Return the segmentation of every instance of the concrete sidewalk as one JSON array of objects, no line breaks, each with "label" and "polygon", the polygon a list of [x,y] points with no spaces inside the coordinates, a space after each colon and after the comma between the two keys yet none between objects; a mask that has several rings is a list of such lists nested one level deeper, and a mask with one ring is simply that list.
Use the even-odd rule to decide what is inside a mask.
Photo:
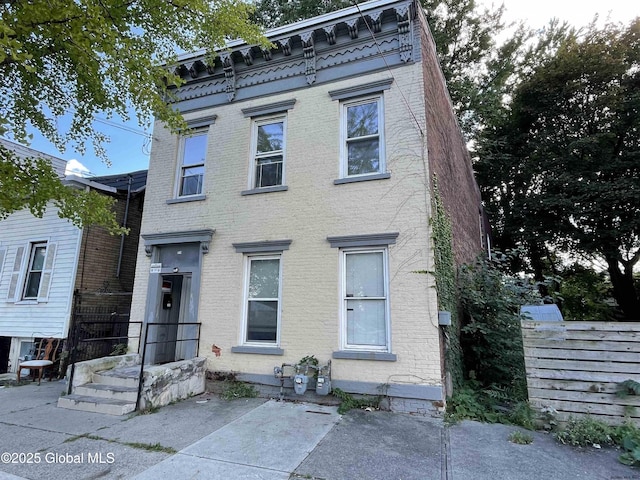
[{"label": "concrete sidewalk", "polygon": [[[507,440],[516,427],[465,422],[449,427],[437,419],[380,412],[353,411],[340,417],[334,407],[259,399],[242,399],[226,402],[211,394],[205,394],[159,409],[156,413],[118,417],[61,409],[54,406],[65,384],[58,382],[43,382],[41,386],[33,385],[0,388],[0,453],[5,453],[0,464],[0,478],[55,479],[153,479],[160,478],[281,480],[307,478],[319,480],[390,479],[414,480],[433,479],[597,479],[640,480],[640,469],[626,467],[617,461],[618,452],[611,449],[575,449],[557,444],[550,435],[534,431],[532,445],[516,445]],[[15,455],[6,462],[6,453]]]}]

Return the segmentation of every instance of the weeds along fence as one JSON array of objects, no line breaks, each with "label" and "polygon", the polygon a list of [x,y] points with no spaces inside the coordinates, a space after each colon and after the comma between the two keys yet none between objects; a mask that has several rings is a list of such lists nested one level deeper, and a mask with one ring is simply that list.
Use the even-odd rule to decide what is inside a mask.
[{"label": "weeds along fence", "polygon": [[529,398],[531,406],[540,413],[550,407],[556,411],[555,418],[564,423],[571,417],[577,418],[585,415],[609,423],[621,423],[628,419],[640,427],[640,396],[629,392],[621,395],[617,392],[624,389],[620,383],[630,380],[640,383],[640,323],[616,322],[544,322],[522,321],[522,331]]}]

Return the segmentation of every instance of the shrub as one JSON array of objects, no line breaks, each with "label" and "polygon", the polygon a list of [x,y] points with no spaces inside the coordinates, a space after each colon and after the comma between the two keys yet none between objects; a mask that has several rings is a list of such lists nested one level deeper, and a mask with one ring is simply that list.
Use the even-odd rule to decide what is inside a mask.
[{"label": "shrub", "polygon": [[513,401],[527,400],[526,379],[520,322],[523,317],[518,313],[522,304],[541,302],[538,290],[539,285],[532,281],[507,274],[508,266],[516,253],[502,254],[498,252],[490,259],[479,257],[473,265],[466,265],[461,268],[459,278],[460,295],[465,318],[461,339],[463,348],[466,372],[473,372],[483,387],[503,392]]},{"label": "shrub", "polygon": [[640,429],[631,423],[625,423],[615,428],[612,434],[612,437],[616,445],[620,446],[626,451],[619,457],[619,461],[624,464],[631,466],[640,466]]},{"label": "shrub", "polygon": [[570,418],[566,426],[562,431],[555,433],[555,438],[560,442],[567,445],[578,446],[607,445],[612,445],[615,443],[614,438],[614,427],[589,417],[578,419]]},{"label": "shrub", "polygon": [[496,393],[495,390],[481,388],[477,382],[469,381],[461,388],[457,390],[447,403],[447,421],[455,422],[467,419],[490,423],[500,423],[512,425],[518,425],[531,430],[535,428],[534,414],[527,401],[513,402]]}]

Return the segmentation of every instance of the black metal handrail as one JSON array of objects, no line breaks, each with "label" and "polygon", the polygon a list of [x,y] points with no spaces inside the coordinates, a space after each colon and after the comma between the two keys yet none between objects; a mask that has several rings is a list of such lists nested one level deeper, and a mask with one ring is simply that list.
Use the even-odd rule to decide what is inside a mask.
[{"label": "black metal handrail", "polygon": [[[195,322],[175,323],[173,322],[157,322],[152,323],[147,323],[145,326],[144,342],[142,346],[142,353],[140,367],[138,391],[136,405],[136,411],[139,407],[141,394],[142,393],[144,368],[147,349],[147,345],[151,345],[192,341],[196,341],[196,352],[195,357],[199,356],[199,343],[201,328],[201,322]],[[192,325],[197,325],[197,334],[196,338],[186,338],[157,341],[148,342],[150,327],[169,326],[190,326]]]},{"label": "black metal handrail", "polygon": [[[142,329],[142,322],[138,321],[130,321],[89,321],[77,322],[74,326],[69,347],[69,364],[71,368],[68,381],[67,392],[69,395],[72,391],[73,382],[75,371],[75,364],[80,361],[88,360],[105,356],[105,352],[109,349],[113,350],[114,347],[120,344],[128,344],[130,339],[139,339],[141,335],[135,336],[129,335],[131,325],[140,325],[140,332]],[[93,345],[101,345],[97,348],[93,348],[83,349],[83,345],[89,347]],[[111,330],[112,335],[104,335]],[[122,326],[123,326],[126,326],[126,335]],[[112,334],[117,331],[120,334]]]}]

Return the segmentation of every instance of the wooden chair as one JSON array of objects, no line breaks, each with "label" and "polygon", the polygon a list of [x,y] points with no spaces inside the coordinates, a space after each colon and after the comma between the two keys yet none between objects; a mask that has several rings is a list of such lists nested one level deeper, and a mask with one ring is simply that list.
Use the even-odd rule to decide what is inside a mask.
[{"label": "wooden chair", "polygon": [[[38,348],[36,352],[36,359],[24,361],[18,364],[17,381],[20,382],[21,370],[24,369],[28,369],[31,371],[37,370],[38,376],[38,386],[40,384],[44,369],[53,365],[56,361],[56,356],[60,340],[61,339],[48,338],[40,340]],[[49,380],[50,382],[52,375],[50,375]]]}]

